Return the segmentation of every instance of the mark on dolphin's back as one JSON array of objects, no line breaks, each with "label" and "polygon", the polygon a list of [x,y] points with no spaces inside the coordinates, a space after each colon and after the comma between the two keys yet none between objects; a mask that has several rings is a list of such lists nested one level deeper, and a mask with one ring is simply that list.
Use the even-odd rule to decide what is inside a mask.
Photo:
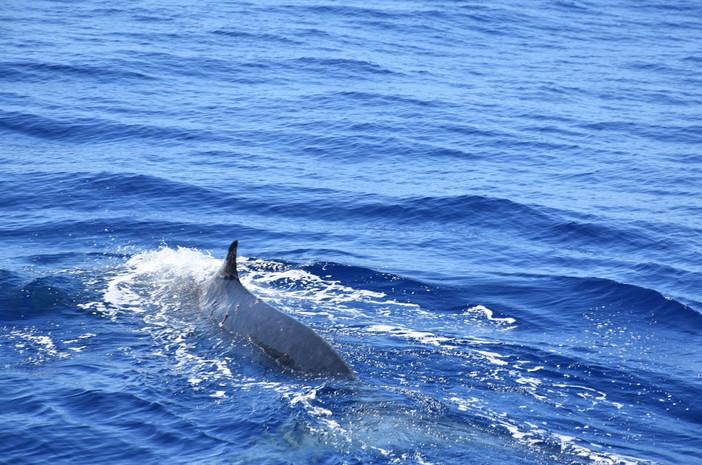
[{"label": "mark on dolphin's back", "polygon": [[250,337],[251,342],[261,348],[264,352],[283,368],[290,369],[296,371],[301,369],[296,365],[294,360],[286,354],[279,351],[271,347],[262,341],[254,337]]}]

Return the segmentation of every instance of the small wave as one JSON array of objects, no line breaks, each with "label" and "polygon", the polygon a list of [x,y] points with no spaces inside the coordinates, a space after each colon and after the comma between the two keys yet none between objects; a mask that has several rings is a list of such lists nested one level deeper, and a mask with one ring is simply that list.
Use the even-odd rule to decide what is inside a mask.
[{"label": "small wave", "polygon": [[607,122],[588,123],[580,125],[580,127],[590,132],[596,132],[604,131],[616,133],[621,133],[629,137],[636,138],[644,138],[658,142],[662,141],[697,145],[702,143],[702,126],[698,125],[674,126],[664,126],[649,124],[624,122],[620,121],[605,121]]},{"label": "small wave", "polygon": [[[443,227],[458,225],[472,226],[486,230],[499,230],[501,234],[508,231],[531,237],[538,235],[540,231],[549,231],[553,241],[557,240],[553,236],[553,230],[558,226],[560,219],[557,212],[541,206],[533,206],[506,199],[477,195],[463,195],[447,197],[423,197],[398,200],[384,199],[368,199],[359,201],[346,207],[344,218],[356,217],[383,223],[402,224],[422,224],[426,225],[437,224]],[[323,211],[318,213],[325,216]]]},{"label": "small wave", "polygon": [[397,72],[390,69],[368,61],[351,59],[337,58],[304,57],[294,60],[294,63],[303,66],[308,70],[318,70],[323,72],[327,75],[348,76],[365,76],[388,75],[397,74]]},{"label": "small wave", "polygon": [[513,275],[507,286],[503,286],[503,292],[496,288],[494,299],[506,306],[514,309],[514,316],[520,320],[522,329],[535,330],[539,332],[549,331],[556,326],[566,333],[581,334],[587,328],[583,326],[583,316],[603,324],[627,327],[631,325],[643,334],[648,334],[655,328],[686,332],[697,333],[702,326],[702,315],[698,310],[656,290],[633,284],[628,284],[605,278],[559,276]]},{"label": "small wave", "polygon": [[50,82],[76,79],[108,83],[116,81],[129,81],[154,80],[154,77],[137,71],[117,68],[101,67],[85,64],[44,63],[40,62],[5,62],[0,64],[0,79],[13,81],[20,80],[27,82]]},{"label": "small wave", "polygon": [[572,247],[599,247],[604,243],[612,247],[616,246],[621,250],[634,250],[639,252],[643,249],[659,250],[661,242],[645,228],[634,224],[620,225],[614,221],[606,223],[589,216],[539,205],[526,204],[508,199],[477,195],[463,195],[447,197],[424,197],[404,199],[399,201],[387,199],[376,202],[367,200],[361,204],[348,206],[347,215],[383,222],[421,224],[460,225],[471,226],[485,230],[495,230],[502,234],[511,234],[559,245],[568,244]]},{"label": "small wave", "polygon": [[203,130],[195,131],[190,131],[174,127],[164,127],[142,124],[130,124],[113,120],[98,119],[93,117],[74,117],[70,118],[50,117],[29,113],[13,111],[0,112],[0,129],[15,132],[34,137],[77,143],[88,143],[124,140],[133,138],[159,141],[166,143],[177,141],[187,141],[218,138],[213,134]]},{"label": "small wave", "polygon": [[[88,173],[81,175],[67,174],[62,186],[63,190],[70,189],[73,195],[82,203],[89,199],[98,200],[106,207],[113,203],[121,203],[130,198],[133,202],[149,207],[149,203],[154,202],[152,209],[157,210],[166,207],[172,207],[181,209],[189,206],[194,207],[223,208],[229,205],[241,203],[241,199],[223,195],[219,192],[187,183],[154,176],[134,173],[109,173],[105,172],[96,174]],[[110,195],[106,200],[105,195]]]},{"label": "small wave", "polygon": [[[187,242],[202,232],[202,226],[198,224],[178,222],[172,222],[161,219],[145,219],[135,218],[126,213],[105,215],[91,215],[86,218],[75,219],[75,213],[68,213],[63,214],[55,213],[52,221],[47,222],[45,217],[30,217],[25,219],[25,225],[7,230],[0,230],[5,240],[26,244],[26,239],[32,235],[53,236],[53,247],[68,248],[76,243],[71,237],[77,230],[87,237],[102,238],[108,241],[113,237],[120,236],[126,243],[143,241],[145,237],[149,237],[155,243],[163,242],[164,237],[175,238],[182,237],[183,242]],[[255,230],[248,230],[250,234],[255,235]],[[247,227],[237,228],[243,231],[247,231]],[[231,223],[227,223],[227,227],[232,227]]]},{"label": "small wave", "polygon": [[290,45],[301,45],[303,42],[281,35],[266,33],[261,33],[244,31],[239,29],[226,28],[223,28],[212,31],[213,34],[220,35],[243,41],[260,42],[267,42],[280,43]]},{"label": "small wave", "polygon": [[311,97],[311,101],[321,104],[339,104],[339,102],[351,102],[361,103],[365,106],[373,106],[382,107],[390,104],[397,105],[401,107],[416,107],[420,109],[431,108],[445,108],[452,105],[451,102],[439,101],[427,98],[429,97],[403,95],[395,93],[385,93],[365,91],[336,91],[317,95]]},{"label": "small wave", "polygon": [[384,16],[390,18],[394,17],[392,12],[378,8],[361,7],[346,5],[316,5],[307,8],[308,10],[323,14],[325,15],[330,13],[334,14],[338,14],[342,16],[350,16],[371,17]]},{"label": "small wave", "polygon": [[[30,201],[35,209],[80,210],[95,211],[90,205],[100,204],[104,214],[108,211],[133,213],[134,209],[156,211],[172,208],[178,211],[188,207],[201,210],[221,209],[238,204],[244,204],[245,199],[191,184],[160,177],[134,173],[86,172],[67,173],[56,171],[49,173],[36,172],[24,174],[15,181],[8,181],[1,183],[5,190],[0,196],[5,205],[17,208],[24,206]],[[119,228],[119,221],[114,221],[112,228]]]},{"label": "small wave", "polygon": [[702,313],[657,291],[630,284],[620,283],[612,280],[599,278],[557,278],[558,285],[570,287],[574,295],[578,295],[581,300],[585,299],[614,307],[617,312],[628,313],[642,319],[650,324],[673,328],[678,331],[698,333],[702,326]]},{"label": "small wave", "polygon": [[44,315],[57,315],[63,312],[72,312],[75,308],[75,303],[82,290],[82,283],[75,277],[61,275],[45,276],[33,279],[27,284],[18,275],[0,275],[2,286],[0,293],[0,320],[9,321],[27,319]]}]

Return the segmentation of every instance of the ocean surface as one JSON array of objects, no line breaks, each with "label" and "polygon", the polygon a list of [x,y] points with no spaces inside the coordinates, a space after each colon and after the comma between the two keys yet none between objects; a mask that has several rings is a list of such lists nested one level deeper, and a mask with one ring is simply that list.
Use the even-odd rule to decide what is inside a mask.
[{"label": "ocean surface", "polygon": [[[5,0],[0,15],[0,463],[93,465],[376,464],[586,465],[702,464],[702,3],[696,0],[382,1],[46,1]],[[242,282],[258,296],[316,330],[348,361],[358,379],[311,378],[285,371],[248,343],[225,332],[199,310],[201,284],[216,271],[233,239],[239,239]]]}]

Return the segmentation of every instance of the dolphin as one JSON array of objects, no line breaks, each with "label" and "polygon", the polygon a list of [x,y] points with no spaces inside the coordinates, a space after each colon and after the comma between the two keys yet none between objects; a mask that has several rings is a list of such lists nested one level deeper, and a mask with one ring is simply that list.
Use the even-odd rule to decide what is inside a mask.
[{"label": "dolphin", "polygon": [[251,341],[283,367],[305,374],[353,377],[353,372],[335,350],[323,339],[311,329],[290,316],[277,310],[253,295],[243,286],[239,279],[236,260],[238,242],[236,239],[231,245],[222,267],[205,283],[202,298],[203,309],[211,315],[224,329]]}]

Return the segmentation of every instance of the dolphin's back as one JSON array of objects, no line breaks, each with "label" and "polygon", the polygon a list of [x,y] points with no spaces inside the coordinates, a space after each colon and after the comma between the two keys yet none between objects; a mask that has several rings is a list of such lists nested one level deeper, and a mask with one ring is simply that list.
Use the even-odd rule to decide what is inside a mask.
[{"label": "dolphin's back", "polygon": [[293,370],[307,373],[352,376],[352,371],[334,349],[323,339],[312,330],[290,316],[279,311],[254,296],[239,282],[236,264],[236,255],[237,241],[233,241],[223,266],[206,285],[203,303],[205,307],[220,323],[225,329],[249,339],[282,365]]}]

